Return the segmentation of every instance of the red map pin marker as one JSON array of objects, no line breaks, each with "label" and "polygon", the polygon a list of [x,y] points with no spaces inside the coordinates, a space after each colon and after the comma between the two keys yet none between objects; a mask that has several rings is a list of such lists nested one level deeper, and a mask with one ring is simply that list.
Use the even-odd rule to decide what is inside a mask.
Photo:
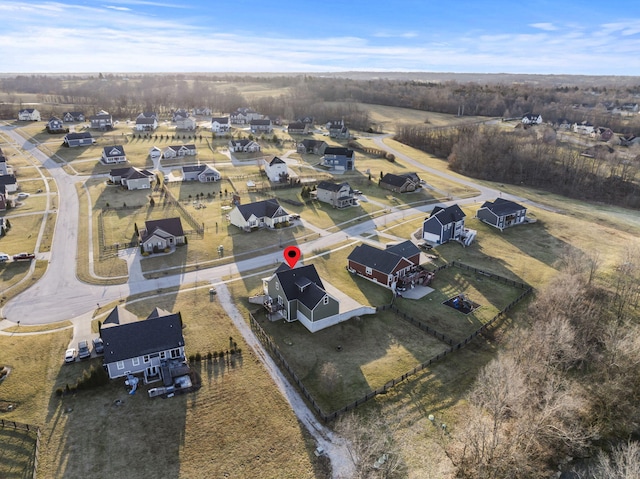
[{"label": "red map pin marker", "polygon": [[296,246],[289,246],[284,249],[284,258],[289,267],[293,269],[300,258],[301,257],[301,253],[300,249]]}]

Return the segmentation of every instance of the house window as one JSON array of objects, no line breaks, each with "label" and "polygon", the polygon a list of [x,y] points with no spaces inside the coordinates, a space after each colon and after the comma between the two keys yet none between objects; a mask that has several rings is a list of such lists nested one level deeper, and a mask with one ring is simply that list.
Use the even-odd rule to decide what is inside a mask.
[{"label": "house window", "polygon": [[163,351],[161,352],[160,353],[160,359],[162,360],[166,359],[166,353],[167,352]]},{"label": "house window", "polygon": [[275,287],[276,291],[279,291],[279,283],[277,280],[275,283]]},{"label": "house window", "polygon": [[180,349],[172,349],[170,352],[171,359],[172,358],[176,358],[180,357]]},{"label": "house window", "polygon": [[120,370],[124,369],[125,365],[124,367],[124,362],[122,361],[118,361],[117,364],[117,369]]},{"label": "house window", "polygon": [[132,359],[132,365],[134,366],[138,366],[140,363],[139,357],[138,359],[137,357]]},{"label": "house window", "polygon": [[372,268],[367,266],[365,271],[367,275],[372,275]]},{"label": "house window", "polygon": [[329,304],[329,299],[328,295],[325,295],[323,299],[323,304],[325,305]]},{"label": "house window", "polygon": [[144,355],[143,358],[143,362],[145,363],[149,363],[150,360],[149,355]]}]

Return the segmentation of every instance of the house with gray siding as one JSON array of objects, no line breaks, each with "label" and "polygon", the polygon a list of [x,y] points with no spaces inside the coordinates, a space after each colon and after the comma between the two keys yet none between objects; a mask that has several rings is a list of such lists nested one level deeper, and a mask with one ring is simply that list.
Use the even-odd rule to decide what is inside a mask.
[{"label": "house with gray siding", "polygon": [[182,181],[198,181],[204,183],[217,181],[221,179],[221,174],[214,166],[207,164],[184,166],[182,166]]},{"label": "house with gray siding", "polygon": [[430,217],[424,220],[422,231],[422,238],[429,243],[435,245],[443,244],[451,240],[461,240],[465,231],[464,219],[466,216],[457,204],[446,207],[436,206],[432,211]]},{"label": "house with gray siding", "polygon": [[527,208],[512,201],[501,198],[497,198],[493,202],[489,201],[485,202],[476,213],[476,217],[485,223],[495,227],[502,231],[506,228],[527,222],[526,215]]},{"label": "house with gray siding", "polygon": [[101,161],[106,164],[112,164],[123,163],[127,161],[126,155],[124,149],[123,145],[111,145],[103,148],[102,156]]},{"label": "house with gray siding", "polygon": [[72,132],[66,134],[63,140],[64,144],[69,147],[90,146],[95,142],[90,132],[83,132],[75,133],[77,132]]},{"label": "house with gray siding", "polygon": [[165,218],[157,220],[150,220],[145,222],[145,227],[139,231],[139,239],[142,251],[148,253],[164,252],[167,248],[172,249],[179,245],[183,245],[186,243],[184,231],[179,217],[172,218]]},{"label": "house with gray siding", "polygon": [[271,277],[263,279],[264,306],[270,316],[274,319],[284,318],[286,322],[300,321],[309,331],[314,332],[334,324],[340,312],[340,305],[338,300],[326,291],[323,283],[318,274],[314,265],[299,266],[293,269],[283,262]]},{"label": "house with gray siding", "polygon": [[120,184],[129,190],[150,189],[152,181],[154,176],[153,173],[145,169],[141,169],[134,167],[128,167],[126,168],[122,168],[112,169],[109,174],[110,181],[115,184]]},{"label": "house with gray siding", "polygon": [[182,318],[180,313],[170,313],[157,308],[144,320],[140,321],[131,313],[118,305],[104,321],[99,330],[104,346],[103,364],[111,379],[125,377],[129,374],[143,374],[145,382],[161,380],[166,384],[172,384],[174,376],[182,375],[187,370],[184,338],[182,332]]},{"label": "house with gray siding", "polygon": [[357,203],[354,193],[348,182],[344,182],[339,184],[327,181],[321,181],[317,186],[316,190],[311,194],[319,201],[327,203],[331,205],[335,208],[342,208],[356,205]]},{"label": "house with gray siding", "polygon": [[90,123],[90,127],[94,129],[105,130],[109,130],[113,128],[113,119],[111,114],[101,109],[96,115],[89,116]]}]

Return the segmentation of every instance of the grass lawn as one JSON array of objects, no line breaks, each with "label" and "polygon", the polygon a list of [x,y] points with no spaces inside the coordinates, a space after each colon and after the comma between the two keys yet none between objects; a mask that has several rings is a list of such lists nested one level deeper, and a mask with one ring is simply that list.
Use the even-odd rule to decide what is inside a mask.
[{"label": "grass lawn", "polygon": [[0,429],[0,476],[4,479],[32,479],[35,458],[36,442],[36,433],[34,432],[6,427]]},{"label": "grass lawn", "polygon": [[[320,463],[313,454],[314,443],[301,428],[289,407],[258,360],[248,348],[218,303],[209,301],[208,289],[204,288],[126,305],[127,309],[140,316],[148,315],[154,306],[182,313],[187,354],[228,349],[230,335],[243,351],[229,367],[219,362],[197,362],[195,368],[202,377],[202,388],[195,393],[167,399],[148,399],[145,386],[134,396],[127,395],[122,380],[114,380],[109,386],[60,399],[51,395],[55,388],[74,381],[91,362],[61,365],[62,350],[58,358],[58,365],[52,368],[54,377],[39,394],[49,402],[43,407],[42,421],[46,423],[39,468],[43,477],[77,477],[90,476],[142,478],[155,477],[230,477],[291,478],[319,478]],[[116,398],[124,401],[120,407],[113,404]]]},{"label": "grass lawn", "polygon": [[[27,204],[24,207],[8,210],[4,217],[9,219],[11,226],[7,233],[0,238],[0,250],[5,253],[11,255],[23,252],[33,252],[35,248],[37,238],[43,219],[43,214],[31,214],[23,216],[14,216],[24,208],[24,212],[31,209]],[[29,197],[27,201],[32,200]]]}]

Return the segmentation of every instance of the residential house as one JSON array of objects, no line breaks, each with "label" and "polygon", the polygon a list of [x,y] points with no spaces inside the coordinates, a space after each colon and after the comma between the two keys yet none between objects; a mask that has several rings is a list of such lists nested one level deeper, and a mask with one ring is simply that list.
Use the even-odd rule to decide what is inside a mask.
[{"label": "residential house", "polygon": [[176,130],[181,130],[194,131],[197,126],[196,118],[189,116],[187,117],[179,117],[175,120],[176,126]]},{"label": "residential house", "polygon": [[4,185],[0,184],[0,211],[6,211],[7,208],[11,203],[10,199],[6,191],[6,187]]},{"label": "residential house", "polygon": [[211,120],[211,131],[217,133],[225,133],[230,130],[230,126],[229,117],[213,117]]},{"label": "residential house", "polygon": [[40,112],[36,109],[32,108],[23,109],[19,110],[18,115],[18,121],[41,121]]},{"label": "residential house", "polygon": [[195,115],[206,116],[210,116],[212,113],[212,109],[207,107],[197,107],[193,109],[193,114]]},{"label": "residential house", "polygon": [[521,120],[522,124],[527,125],[538,125],[542,123],[542,116],[529,113],[528,113],[523,116]]},{"label": "residential house", "polygon": [[324,155],[321,159],[320,164],[332,170],[339,171],[347,171],[354,170],[355,166],[355,151],[344,147],[325,147]]},{"label": "residential house", "polygon": [[150,189],[154,177],[153,173],[145,169],[141,169],[134,167],[129,167],[123,168],[112,169],[109,174],[110,181],[115,184],[120,184],[129,190]]},{"label": "residential house", "polygon": [[172,122],[176,122],[184,119],[190,117],[190,114],[188,110],[184,109],[178,109],[172,112]]},{"label": "residential house", "polygon": [[270,315],[277,315],[283,317],[287,322],[300,321],[310,332],[315,332],[347,319],[340,316],[340,305],[338,300],[328,293],[313,264],[299,267],[293,269],[283,263],[270,278],[263,278],[264,306]]},{"label": "residential house", "polygon": [[243,107],[236,110],[236,111],[230,114],[230,120],[231,124],[238,124],[242,125],[247,124],[252,120],[258,119],[262,119],[263,116],[251,108]]},{"label": "residential house", "polygon": [[47,132],[52,134],[57,133],[63,133],[69,130],[63,125],[63,121],[59,118],[54,116],[47,122],[46,128]]},{"label": "residential house", "polygon": [[299,118],[295,121],[299,122],[304,123],[310,126],[312,126],[314,123],[314,117],[312,116],[304,116]]},{"label": "residential house", "polygon": [[89,146],[95,143],[95,141],[92,136],[90,132],[83,132],[75,133],[77,132],[72,132],[66,134],[63,140],[64,144],[69,147]]},{"label": "residential house", "polygon": [[409,240],[399,244],[391,246],[383,250],[365,243],[358,246],[351,252],[347,259],[348,263],[347,268],[350,272],[363,277],[384,287],[394,290],[399,286],[411,282],[419,277],[418,269],[420,257],[420,249]]},{"label": "residential house", "polygon": [[489,201],[484,202],[480,208],[476,213],[476,217],[482,221],[501,230],[501,231],[508,227],[518,225],[526,222],[526,208],[512,201],[500,198],[496,198],[493,202]]},{"label": "residential house", "polygon": [[222,178],[220,173],[214,166],[207,164],[198,164],[200,165],[184,166],[182,168],[183,181],[198,181],[203,183],[219,181]]},{"label": "residential house", "polygon": [[0,185],[5,187],[5,194],[13,193],[17,192],[18,186],[17,177],[13,174],[9,174],[5,175],[0,175]]},{"label": "residential house", "polygon": [[297,151],[300,153],[304,153],[313,154],[323,156],[328,145],[325,141],[319,140],[310,139],[306,139],[297,144]]},{"label": "residential house", "polygon": [[250,123],[250,129],[252,133],[268,133],[272,132],[272,124],[271,120],[267,118],[268,119],[256,119],[250,120],[249,125]]},{"label": "residential house", "polygon": [[8,165],[7,160],[3,153],[1,149],[0,150],[0,175],[6,175],[11,174],[13,173],[13,169]]},{"label": "residential house", "polygon": [[129,374],[143,374],[145,383],[161,379],[165,385],[172,385],[174,377],[188,373],[185,357],[185,345],[182,329],[183,325],[181,313],[170,313],[156,308],[147,319],[140,321],[132,314],[125,310],[121,306],[117,306],[100,327],[100,333],[104,346],[103,364],[111,379],[125,377]]},{"label": "residential house", "polygon": [[71,111],[69,112],[64,112],[62,117],[63,121],[68,123],[71,122],[84,122],[85,120],[85,116],[83,112],[77,111]]},{"label": "residential house", "polygon": [[319,201],[327,203],[331,205],[335,208],[342,208],[356,205],[357,202],[353,191],[348,182],[339,183],[339,184],[327,181],[321,181],[317,186],[315,191],[311,193]]},{"label": "residential house", "polygon": [[237,205],[231,210],[228,216],[231,224],[246,231],[250,231],[254,229],[266,227],[269,228],[274,228],[287,225],[290,219],[290,215],[281,207],[276,199],[270,199],[247,204]]},{"label": "residential house", "polygon": [[613,138],[614,134],[614,133],[610,128],[604,127],[597,127],[594,131],[593,136],[599,140],[604,142],[608,142],[609,141]]},{"label": "residential house", "polygon": [[157,118],[153,116],[147,117],[141,114],[136,118],[134,127],[136,131],[155,131],[158,127],[158,123]]},{"label": "residential house", "polygon": [[570,120],[566,119],[559,119],[555,122],[554,126],[558,129],[566,130],[570,130],[572,126],[572,124]]},{"label": "residential house", "polygon": [[101,161],[106,164],[112,164],[123,163],[127,161],[126,155],[124,149],[122,145],[111,145],[103,148],[102,156]]},{"label": "residential house", "polygon": [[162,154],[162,150],[158,147],[154,145],[149,151],[149,156],[152,160],[155,159],[161,158]]},{"label": "residential house", "polygon": [[421,180],[416,173],[399,175],[388,173],[379,180],[379,186],[394,192],[399,193],[412,192],[421,187]]},{"label": "residential house", "polygon": [[167,218],[157,220],[145,221],[145,228],[139,231],[139,239],[143,252],[157,252],[180,245],[185,244],[185,236],[181,222],[179,217]]},{"label": "residential house", "polygon": [[251,140],[245,139],[238,140],[229,140],[229,147],[230,151],[235,152],[258,152],[262,149],[259,144]]},{"label": "residential house", "polygon": [[264,170],[269,180],[276,183],[280,182],[287,183],[289,179],[289,172],[287,164],[285,161],[276,156],[270,160],[263,159]]},{"label": "residential house", "polygon": [[640,144],[640,137],[630,134],[627,135],[619,137],[620,145],[623,146],[628,147],[633,145]]},{"label": "residential house", "polygon": [[113,119],[110,113],[102,110],[95,115],[89,116],[90,123],[90,127],[94,129],[109,130],[113,128]]},{"label": "residential house", "polygon": [[189,156],[196,156],[197,152],[196,146],[193,144],[187,144],[183,145],[173,145],[169,146],[164,150],[163,155],[165,159],[170,158]]},{"label": "residential house", "polygon": [[309,125],[308,123],[298,122],[293,122],[288,125],[288,130],[287,130],[289,134],[308,134],[309,132]]},{"label": "residential house", "polygon": [[445,208],[438,206],[434,207],[429,217],[424,221],[422,231],[422,238],[430,244],[438,245],[443,244],[451,240],[462,240],[465,234],[464,218],[466,216],[457,204],[454,204]]},{"label": "residential house", "polygon": [[327,128],[329,132],[329,136],[332,138],[341,139],[350,139],[350,133],[348,129],[345,125],[343,120],[339,120],[337,121],[332,121],[327,124]]},{"label": "residential house", "polygon": [[578,123],[574,123],[572,126],[572,131],[573,131],[580,134],[591,135],[594,131],[594,125],[587,121],[585,121]]}]

